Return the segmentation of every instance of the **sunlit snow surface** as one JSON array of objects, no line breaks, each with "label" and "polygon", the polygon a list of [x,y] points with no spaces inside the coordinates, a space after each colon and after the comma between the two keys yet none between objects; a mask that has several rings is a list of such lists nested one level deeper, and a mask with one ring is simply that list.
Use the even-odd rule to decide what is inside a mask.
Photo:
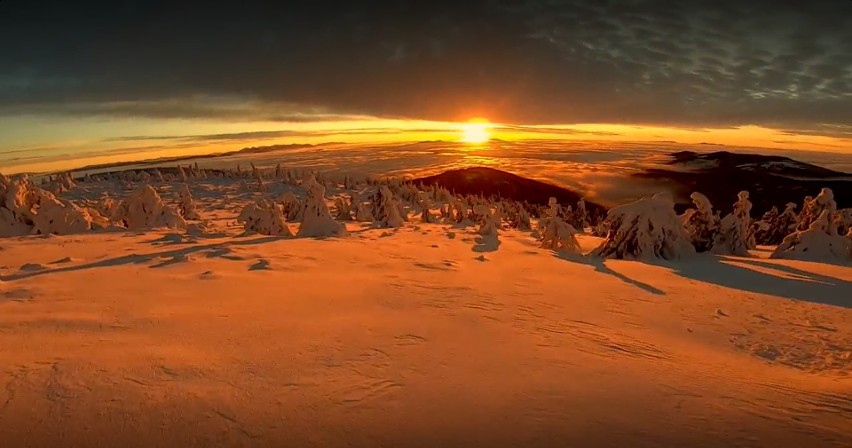
[{"label": "sunlit snow surface", "polygon": [[[242,190],[237,180],[192,180],[190,188],[208,232],[145,231],[1,239],[0,257],[0,446],[541,446],[697,446],[852,447],[852,267],[768,258],[764,247],[747,258],[702,255],[692,261],[656,265],[627,261],[592,261],[559,256],[541,248],[528,232],[502,230],[496,251],[476,251],[476,229],[410,222],[399,229],[370,229],[368,223],[347,223],[349,237],[321,239],[245,235],[234,219],[243,206],[263,194]],[[96,199],[105,189],[120,197],[115,183],[81,184],[63,196]],[[154,183],[165,201],[177,201],[180,183]],[[600,240],[581,235],[583,249],[591,250]],[[330,188],[327,200],[347,191]]]}]

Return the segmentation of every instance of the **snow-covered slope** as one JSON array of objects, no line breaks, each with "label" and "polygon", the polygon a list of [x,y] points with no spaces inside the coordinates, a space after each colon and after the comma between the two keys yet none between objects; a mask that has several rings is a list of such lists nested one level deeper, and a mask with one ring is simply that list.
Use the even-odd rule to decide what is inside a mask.
[{"label": "snow-covered slope", "polygon": [[[501,229],[497,251],[476,252],[477,227],[408,222],[398,229],[373,229],[371,223],[345,222],[349,236],[324,239],[247,235],[235,217],[247,203],[282,192],[240,192],[236,181],[210,179],[189,184],[202,223],[189,230],[156,230],[0,239],[0,446],[455,446],[799,446],[852,446],[852,267],[768,258],[769,248],[760,248],[749,258],[699,254],[688,261],[667,264],[581,259],[542,249],[529,232]],[[70,196],[98,196],[107,183],[73,189]],[[601,243],[599,238],[577,235],[586,253]],[[182,184],[158,185],[164,199]],[[345,192],[330,189],[327,200]]]}]

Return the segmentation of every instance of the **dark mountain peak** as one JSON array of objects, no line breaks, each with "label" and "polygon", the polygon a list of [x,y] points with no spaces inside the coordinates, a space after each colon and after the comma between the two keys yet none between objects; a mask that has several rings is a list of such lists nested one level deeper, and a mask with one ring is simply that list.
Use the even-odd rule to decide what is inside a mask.
[{"label": "dark mountain peak", "polygon": [[707,153],[699,153],[691,151],[680,151],[671,154],[671,164],[684,165],[693,170],[712,171],[740,171],[750,172],[759,171],[767,174],[796,177],[825,178],[849,176],[848,174],[792,159],[785,156],[738,153],[726,151],[719,151]]},{"label": "dark mountain peak", "polygon": [[[527,178],[508,172],[486,167],[471,167],[459,169],[450,170],[440,174],[413,180],[414,185],[435,185],[448,189],[456,194],[493,196],[505,199],[540,205],[546,205],[550,197],[556,198],[561,204],[574,206],[583,197],[580,193],[555,185]],[[592,214],[605,213],[606,209],[597,203],[586,201],[587,208]]]},{"label": "dark mountain peak", "polygon": [[808,195],[815,196],[824,187],[832,188],[839,208],[852,207],[852,186],[851,175],[782,156],[739,153],[724,151],[701,153],[690,151],[681,151],[670,154],[670,169],[656,167],[648,168],[637,176],[667,183],[675,193],[679,212],[691,205],[690,194],[696,190],[708,197],[715,208],[725,213],[730,211],[739,191],[748,190],[751,194],[750,198],[754,205],[752,216],[758,216],[774,205],[782,209],[787,202],[801,204],[804,197]]}]

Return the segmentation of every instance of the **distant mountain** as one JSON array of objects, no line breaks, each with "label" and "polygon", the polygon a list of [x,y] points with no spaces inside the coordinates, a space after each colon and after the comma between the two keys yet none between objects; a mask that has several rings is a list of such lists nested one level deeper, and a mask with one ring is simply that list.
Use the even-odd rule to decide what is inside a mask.
[{"label": "distant mountain", "polygon": [[[462,194],[492,196],[539,205],[546,205],[550,197],[555,197],[561,204],[575,207],[582,195],[574,191],[558,186],[520,176],[507,172],[485,167],[473,167],[447,171],[437,175],[416,179],[411,182],[417,185],[437,185],[457,194]],[[586,201],[587,208],[592,215],[606,213],[606,208],[597,203]]]},{"label": "distant mountain", "polygon": [[823,187],[832,188],[840,208],[852,207],[852,174],[845,173],[798,161],[787,157],[725,152],[699,153],[689,151],[673,152],[668,164],[672,168],[649,168],[635,176],[669,183],[674,191],[679,212],[692,204],[688,196],[696,190],[707,196],[713,205],[724,213],[729,212],[740,190],[750,191],[750,199],[754,205],[752,216],[759,216],[774,205],[782,209],[786,203],[791,202],[801,205],[805,196],[816,196]]}]

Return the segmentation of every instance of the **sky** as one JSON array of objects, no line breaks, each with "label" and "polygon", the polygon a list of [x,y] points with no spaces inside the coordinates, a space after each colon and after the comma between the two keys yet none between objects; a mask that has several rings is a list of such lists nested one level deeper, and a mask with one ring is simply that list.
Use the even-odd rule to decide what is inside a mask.
[{"label": "sky", "polygon": [[159,2],[155,1],[65,2],[6,0],[0,2],[0,171],[47,171],[96,162],[215,152],[286,142],[383,142],[464,138],[465,122],[477,116],[489,120],[492,137],[506,139],[659,140],[852,153],[852,2],[839,0],[797,2],[751,1],[598,1],[536,0],[530,1],[262,2]]}]

